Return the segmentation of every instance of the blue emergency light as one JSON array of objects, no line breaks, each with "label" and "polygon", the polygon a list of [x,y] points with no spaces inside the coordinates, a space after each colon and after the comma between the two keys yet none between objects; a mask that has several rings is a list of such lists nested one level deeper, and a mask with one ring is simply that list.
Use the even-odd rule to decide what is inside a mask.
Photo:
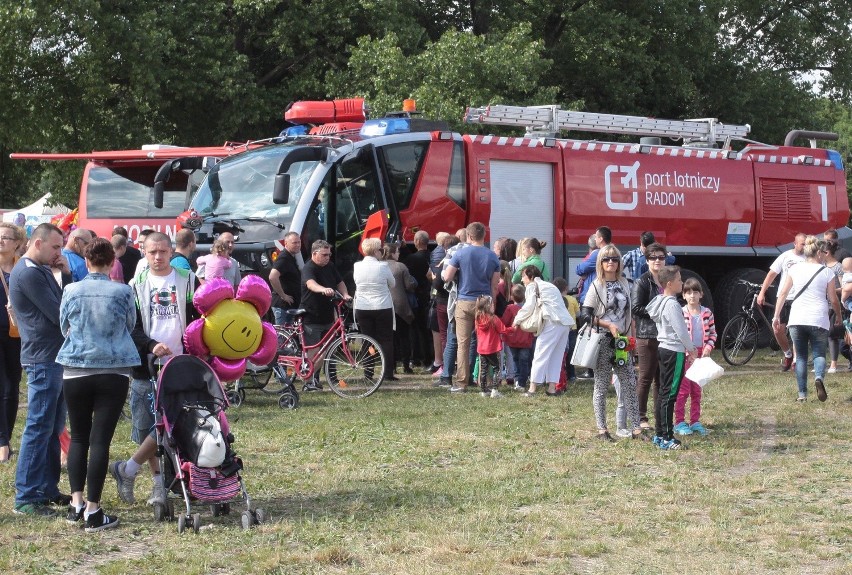
[{"label": "blue emergency light", "polygon": [[359,134],[364,137],[371,137],[396,134],[411,132],[410,118],[381,118],[377,119],[367,120],[362,127]]}]

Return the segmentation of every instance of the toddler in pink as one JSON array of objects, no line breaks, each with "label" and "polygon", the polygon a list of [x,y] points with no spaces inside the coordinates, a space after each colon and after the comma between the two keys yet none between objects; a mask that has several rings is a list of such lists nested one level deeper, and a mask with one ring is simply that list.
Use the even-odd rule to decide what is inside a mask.
[{"label": "toddler in pink", "polygon": [[227,246],[221,240],[217,239],[211,248],[211,254],[199,257],[196,264],[205,266],[205,280],[209,280],[215,278],[222,278],[229,279],[225,276],[232,265],[230,258],[227,254]]},{"label": "toddler in pink", "polygon": [[[717,337],[713,312],[708,308],[700,305],[700,301],[703,294],[701,284],[694,278],[689,278],[684,283],[682,292],[687,304],[682,309],[690,337],[697,350],[698,357],[703,357],[709,354],[714,347]],[[705,436],[708,432],[700,422],[702,389],[700,385],[684,376],[681,382],[674,408],[675,424],[673,431],[679,435],[688,435],[696,432]],[[690,423],[685,422],[685,406],[687,399],[690,399]]]}]

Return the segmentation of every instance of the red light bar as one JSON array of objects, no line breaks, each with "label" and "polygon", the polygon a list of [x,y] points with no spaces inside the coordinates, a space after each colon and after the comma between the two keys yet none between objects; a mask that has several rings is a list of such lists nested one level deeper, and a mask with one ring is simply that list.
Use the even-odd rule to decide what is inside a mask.
[{"label": "red light bar", "polygon": [[366,118],[363,98],[352,98],[329,101],[301,101],[293,103],[285,110],[284,119],[294,124],[321,124],[335,122],[364,122]]}]

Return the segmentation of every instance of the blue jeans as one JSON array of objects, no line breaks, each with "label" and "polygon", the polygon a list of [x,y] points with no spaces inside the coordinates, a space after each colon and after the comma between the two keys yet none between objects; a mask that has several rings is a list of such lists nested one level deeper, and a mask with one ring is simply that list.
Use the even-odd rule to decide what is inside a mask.
[{"label": "blue jeans", "polygon": [[825,372],[826,356],[828,337],[828,330],[815,326],[798,325],[789,327],[791,337],[797,358],[795,365],[797,383],[799,393],[807,394],[808,345],[810,344],[813,353],[815,378],[824,380]]},{"label": "blue jeans", "polygon": [[27,377],[28,410],[22,436],[18,463],[15,480],[16,494],[15,504],[36,503],[45,503],[59,495],[58,485],[60,476],[60,449],[59,436],[65,427],[66,409],[63,394],[63,367],[55,362],[46,362],[25,366]]},{"label": "blue jeans", "polygon": [[516,385],[527,386],[530,375],[532,355],[532,348],[523,348],[507,347],[510,353],[514,364],[514,377]]},{"label": "blue jeans", "polygon": [[447,335],[443,358],[443,377],[447,379],[451,379],[455,369],[457,349],[457,342],[455,330],[455,321],[449,321],[447,328]]},{"label": "blue jeans", "polygon": [[[455,370],[457,354],[458,342],[455,330],[455,321],[449,321],[447,328],[447,338],[444,350],[443,361],[443,373],[442,377],[451,379]],[[475,331],[471,335],[471,341],[469,359],[469,365],[474,366],[477,355],[476,351],[477,341]]]},{"label": "blue jeans", "polygon": [[271,307],[274,317],[274,321],[275,325],[284,325],[284,313],[287,308]]}]

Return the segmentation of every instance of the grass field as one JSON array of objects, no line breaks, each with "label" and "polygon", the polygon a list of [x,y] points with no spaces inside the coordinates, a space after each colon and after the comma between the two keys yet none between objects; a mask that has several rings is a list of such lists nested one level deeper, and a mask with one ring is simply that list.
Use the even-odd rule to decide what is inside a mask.
[{"label": "grass field", "polygon": [[[302,395],[303,407],[291,412],[280,411],[274,398],[249,389],[245,405],[228,411],[246,467],[243,476],[254,499],[272,518],[264,525],[246,532],[239,528],[239,505],[229,517],[215,518],[202,506],[203,531],[178,535],[175,523],[155,523],[150,507],[122,505],[108,477],[103,504],[123,522],[117,529],[90,536],[60,520],[22,518],[12,514],[14,467],[0,465],[0,570],[5,573],[209,573],[472,574],[476,573],[629,574],[847,574],[852,572],[852,460],[852,373],[827,376],[828,402],[796,404],[794,375],[777,373],[777,359],[763,356],[707,385],[702,420],[713,431],[708,437],[685,438],[689,450],[663,453],[648,443],[626,439],[610,445],[596,441],[590,381],[581,381],[560,398],[524,398],[509,392],[503,400],[483,399],[476,392],[458,396],[430,387],[428,377],[415,377],[364,400],[344,401],[328,392]],[[114,459],[132,453],[127,422],[120,424],[113,446]],[[151,480],[145,475],[137,481],[137,499],[147,498]],[[612,394],[607,406],[612,421],[615,406]]]}]

